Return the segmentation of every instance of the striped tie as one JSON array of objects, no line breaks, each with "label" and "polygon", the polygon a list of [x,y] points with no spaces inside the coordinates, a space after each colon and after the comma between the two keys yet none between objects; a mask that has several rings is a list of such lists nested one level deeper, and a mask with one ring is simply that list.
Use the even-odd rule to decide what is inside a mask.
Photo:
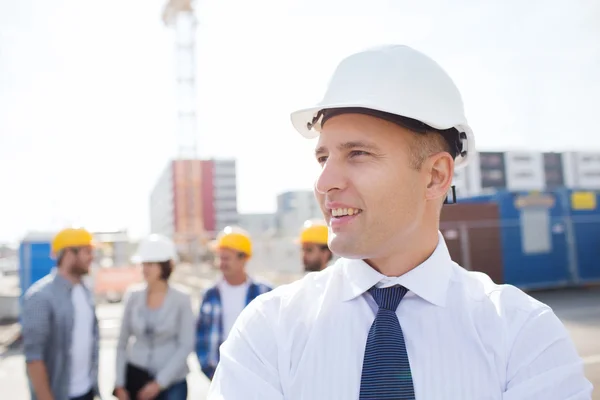
[{"label": "striped tie", "polygon": [[368,334],[363,365],[360,390],[360,400],[396,400],[415,399],[412,377],[405,342],[400,324],[396,314],[396,310],[400,302],[408,290],[400,285],[386,288],[371,288],[369,291],[379,307],[377,314]]}]

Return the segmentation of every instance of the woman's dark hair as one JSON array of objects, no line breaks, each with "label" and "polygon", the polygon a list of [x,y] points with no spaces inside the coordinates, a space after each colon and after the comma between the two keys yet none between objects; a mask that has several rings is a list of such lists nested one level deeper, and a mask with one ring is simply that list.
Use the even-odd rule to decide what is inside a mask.
[{"label": "woman's dark hair", "polygon": [[167,281],[170,277],[171,274],[173,270],[173,263],[171,260],[167,260],[169,261],[158,262],[159,267],[160,265],[161,272],[160,279]]}]

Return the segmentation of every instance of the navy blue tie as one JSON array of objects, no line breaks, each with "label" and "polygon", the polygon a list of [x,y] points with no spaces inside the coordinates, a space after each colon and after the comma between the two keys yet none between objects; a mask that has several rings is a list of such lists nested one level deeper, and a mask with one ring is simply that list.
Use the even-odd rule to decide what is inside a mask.
[{"label": "navy blue tie", "polygon": [[363,365],[360,390],[360,400],[396,400],[415,399],[412,377],[404,338],[396,312],[397,307],[408,290],[400,285],[386,288],[371,288],[369,291],[379,307],[377,314],[368,334]]}]

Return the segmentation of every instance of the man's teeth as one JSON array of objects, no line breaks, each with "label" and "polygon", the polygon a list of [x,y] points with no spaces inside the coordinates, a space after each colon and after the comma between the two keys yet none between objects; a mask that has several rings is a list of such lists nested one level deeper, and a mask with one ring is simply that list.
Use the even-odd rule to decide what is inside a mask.
[{"label": "man's teeth", "polygon": [[336,208],[338,209],[333,209],[331,210],[332,216],[336,217],[345,216],[351,216],[357,214],[362,211],[360,209],[348,208]]}]

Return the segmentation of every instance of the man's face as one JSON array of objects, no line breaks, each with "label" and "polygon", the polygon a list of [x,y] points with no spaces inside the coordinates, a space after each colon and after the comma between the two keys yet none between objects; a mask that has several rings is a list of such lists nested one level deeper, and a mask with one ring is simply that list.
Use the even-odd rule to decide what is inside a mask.
[{"label": "man's face", "polygon": [[226,248],[222,248],[218,250],[216,262],[219,268],[225,276],[235,276],[244,272],[245,265],[247,258],[243,257],[236,251],[231,249]]},{"label": "man's face", "polygon": [[73,250],[68,250],[69,254],[65,254],[69,257],[70,271],[71,275],[80,277],[89,274],[90,266],[93,260],[93,249],[90,245]]},{"label": "man's face", "polygon": [[419,171],[411,165],[411,143],[414,133],[387,121],[360,114],[343,114],[330,119],[322,128],[315,155],[322,168],[315,185],[315,194],[327,222],[331,227],[329,247],[334,253],[344,257],[364,259],[386,257],[407,242],[422,221],[425,213],[427,200],[432,198],[431,185],[431,164],[429,160]]},{"label": "man's face", "polygon": [[323,250],[320,245],[313,243],[302,243],[302,258],[305,270],[305,271],[310,272],[319,271],[326,265],[329,254],[327,250]]}]

